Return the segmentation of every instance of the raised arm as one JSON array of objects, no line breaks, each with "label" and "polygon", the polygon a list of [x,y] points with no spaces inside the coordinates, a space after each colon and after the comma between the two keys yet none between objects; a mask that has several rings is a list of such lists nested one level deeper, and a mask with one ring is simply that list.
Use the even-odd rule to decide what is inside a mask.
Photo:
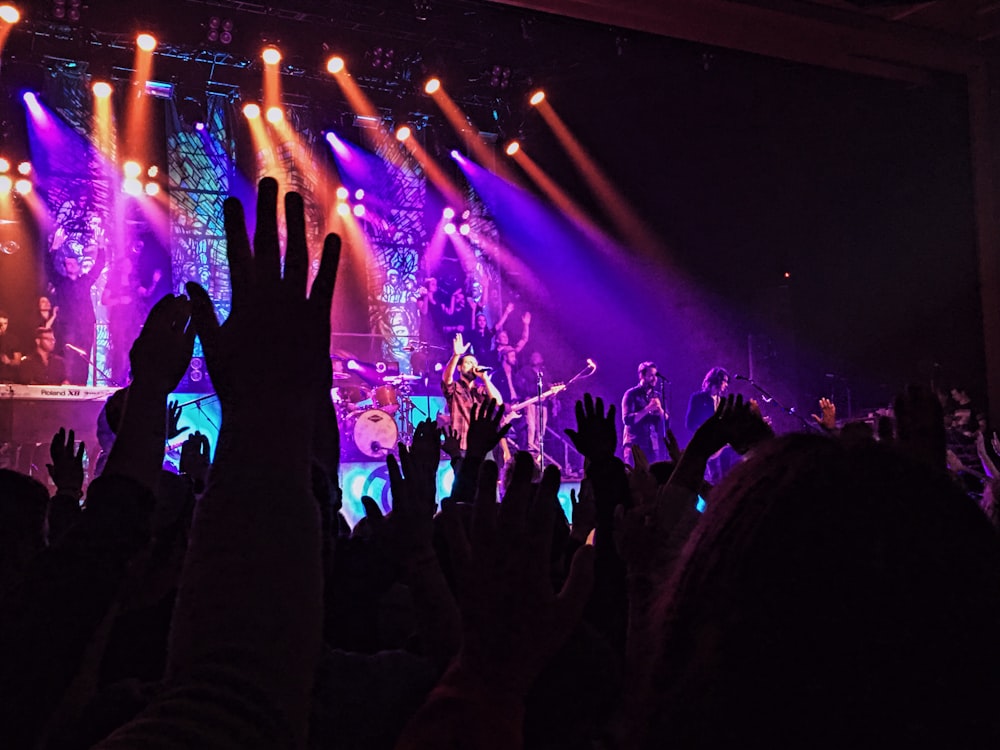
[{"label": "raised arm", "polygon": [[528,343],[530,331],[530,325],[532,317],[530,312],[525,312],[522,317],[522,332],[521,337],[514,347],[515,351],[519,353],[526,345]]},{"label": "raised arm", "polygon": [[453,382],[455,373],[459,360],[470,348],[471,344],[463,342],[463,338],[461,333],[456,333],[453,342],[453,354],[442,371],[442,387],[445,388]]}]

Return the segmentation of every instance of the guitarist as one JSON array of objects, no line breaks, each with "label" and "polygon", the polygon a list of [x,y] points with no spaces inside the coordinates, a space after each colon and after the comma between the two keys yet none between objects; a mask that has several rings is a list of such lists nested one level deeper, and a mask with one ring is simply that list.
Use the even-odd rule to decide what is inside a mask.
[{"label": "guitarist", "polygon": [[[518,396],[522,399],[527,399],[538,394],[540,379],[543,393],[553,386],[544,369],[544,359],[540,352],[535,351],[530,355],[529,362],[526,366],[520,369],[515,380]],[[540,439],[544,434],[547,427],[548,411],[547,403],[543,402],[531,404],[524,408],[524,413],[526,425],[526,439],[527,450],[538,461],[540,454]]]},{"label": "guitarist", "polygon": [[453,354],[442,372],[441,388],[448,405],[451,421],[451,426],[458,434],[461,449],[466,451],[469,422],[472,408],[480,405],[488,399],[493,397],[499,405],[503,403],[502,395],[492,383],[487,368],[480,367],[476,358],[467,353],[471,345],[464,342],[461,333],[456,333],[453,342]]}]

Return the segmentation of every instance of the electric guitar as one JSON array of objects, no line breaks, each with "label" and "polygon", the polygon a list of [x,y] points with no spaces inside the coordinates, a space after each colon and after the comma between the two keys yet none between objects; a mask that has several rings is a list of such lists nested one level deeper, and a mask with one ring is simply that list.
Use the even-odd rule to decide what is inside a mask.
[{"label": "electric guitar", "polygon": [[526,407],[532,404],[537,403],[551,396],[559,393],[567,388],[567,384],[559,383],[553,385],[550,389],[539,395],[509,405],[509,410],[502,419],[501,427],[523,416],[520,412]]}]

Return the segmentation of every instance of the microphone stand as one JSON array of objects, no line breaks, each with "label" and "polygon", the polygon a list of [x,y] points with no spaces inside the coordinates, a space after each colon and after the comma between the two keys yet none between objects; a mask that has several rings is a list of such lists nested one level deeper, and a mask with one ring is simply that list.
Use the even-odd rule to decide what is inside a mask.
[{"label": "microphone stand", "polygon": [[[101,368],[97,365],[96,360],[83,353],[74,349],[68,349],[74,354],[82,359],[86,362],[88,370],[92,369],[114,387],[118,389],[122,387],[120,383],[112,378]],[[96,374],[95,376],[95,386],[96,384]]]},{"label": "microphone stand", "polygon": [[748,383],[760,393],[765,403],[773,404],[786,414],[795,418],[810,430],[815,431],[825,432],[821,426],[804,418],[794,407],[787,407],[763,387],[751,378],[738,376],[733,378]]},{"label": "microphone stand", "polygon": [[536,417],[536,423],[535,428],[537,441],[539,452],[539,470],[543,472],[545,459],[544,448],[543,413],[544,406],[542,401],[543,387],[543,375],[540,370],[537,374],[537,394],[538,400],[535,405]]}]

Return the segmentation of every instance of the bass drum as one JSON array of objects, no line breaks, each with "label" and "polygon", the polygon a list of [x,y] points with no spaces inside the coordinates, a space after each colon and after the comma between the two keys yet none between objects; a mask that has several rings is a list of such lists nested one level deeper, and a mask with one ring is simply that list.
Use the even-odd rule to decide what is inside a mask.
[{"label": "bass drum", "polygon": [[398,438],[398,428],[392,416],[381,410],[369,410],[359,414],[353,429],[354,442],[358,450],[365,456],[373,458],[383,458],[389,453],[395,450]]}]

